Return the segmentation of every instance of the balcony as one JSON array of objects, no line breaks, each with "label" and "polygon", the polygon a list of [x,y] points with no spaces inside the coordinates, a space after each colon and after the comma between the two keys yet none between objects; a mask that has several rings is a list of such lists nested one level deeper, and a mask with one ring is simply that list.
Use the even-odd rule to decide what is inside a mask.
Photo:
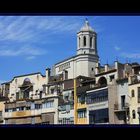
[{"label": "balcony", "polygon": [[130,84],[135,84],[140,83],[140,75],[133,75],[135,76],[131,76],[130,79]]},{"label": "balcony", "polygon": [[4,117],[0,116],[0,123],[3,122],[3,118]]},{"label": "balcony", "polygon": [[117,112],[122,111],[126,111],[129,107],[129,103],[125,103],[125,105],[123,107],[122,104],[114,104],[114,111]]},{"label": "balcony", "polygon": [[90,85],[87,86],[77,87],[77,94],[87,93],[85,92],[90,89]]},{"label": "balcony", "polygon": [[79,125],[85,124],[89,124],[87,122],[87,118],[78,118],[77,120],[77,124],[81,124]]}]

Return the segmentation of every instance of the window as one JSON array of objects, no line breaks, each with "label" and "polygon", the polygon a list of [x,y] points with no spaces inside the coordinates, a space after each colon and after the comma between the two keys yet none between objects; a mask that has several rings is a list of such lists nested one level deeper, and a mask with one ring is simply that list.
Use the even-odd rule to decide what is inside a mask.
[{"label": "window", "polygon": [[86,110],[79,110],[78,113],[78,118],[86,118]]},{"label": "window", "polygon": [[80,102],[80,96],[78,96],[77,101],[79,104]]},{"label": "window", "polygon": [[107,101],[108,99],[108,90],[106,89],[98,91],[96,91],[92,92],[88,94],[87,95],[86,100],[87,104],[90,104],[100,102]]},{"label": "window", "polygon": [[102,109],[91,111],[89,111],[89,124],[103,123],[108,123],[109,121],[108,108],[104,109]]},{"label": "window", "polygon": [[92,37],[90,37],[90,47],[92,47]]},{"label": "window", "polygon": [[83,40],[84,38],[84,46],[86,46],[86,37],[84,36]]},{"label": "window", "polygon": [[48,121],[46,122],[44,123],[46,124],[50,124],[50,122]]},{"label": "window", "polygon": [[93,69],[95,68],[91,68],[91,71],[95,70]]},{"label": "window", "polygon": [[134,109],[132,112],[133,119],[137,118],[136,117],[136,114]]},{"label": "window", "polygon": [[24,97],[22,98],[27,99],[29,98],[29,91],[24,92],[24,96],[23,94]]},{"label": "window", "polygon": [[16,111],[16,108],[13,108],[13,112]]},{"label": "window", "polygon": [[138,87],[138,103],[140,103],[140,87]]},{"label": "window", "polygon": [[34,110],[35,108],[35,104],[33,103],[31,103],[31,109]]},{"label": "window", "polygon": [[74,124],[73,118],[61,118],[63,119],[59,120],[59,124]]},{"label": "window", "polygon": [[2,111],[0,111],[0,116],[2,116]]},{"label": "window", "polygon": [[69,100],[69,96],[67,95],[68,96],[64,96],[64,99],[67,103]]},{"label": "window", "polygon": [[72,91],[71,98],[72,96],[72,101],[74,101],[74,91]]},{"label": "window", "polygon": [[19,92],[17,92],[16,95],[16,100],[20,99],[19,98]]},{"label": "window", "polygon": [[135,94],[133,89],[131,92],[131,96],[134,97],[135,97]]},{"label": "window", "polygon": [[35,109],[41,109],[42,105],[40,104],[35,104]]},{"label": "window", "polygon": [[47,102],[46,103],[46,108],[50,108],[53,107],[54,103],[54,101],[49,101]]},{"label": "window", "polygon": [[51,89],[51,94],[55,93],[54,92],[54,89]]},{"label": "window", "polygon": [[79,49],[80,47],[80,36],[79,38]]},{"label": "window", "polygon": [[43,92],[44,91],[40,91],[40,94],[39,95],[41,100]]},{"label": "window", "polygon": [[26,110],[30,110],[32,108],[30,107],[26,107]]},{"label": "window", "polygon": [[24,109],[24,107],[18,107],[17,106],[16,111],[23,111]]},{"label": "window", "polygon": [[79,96],[78,97],[78,103],[84,104],[85,102],[85,95],[83,94]]},{"label": "window", "polygon": [[63,124],[61,119],[60,121],[59,119],[59,124]]},{"label": "window", "polygon": [[115,78],[114,75],[111,75],[110,77],[110,81],[111,83],[114,78]]},{"label": "window", "polygon": [[121,96],[121,108],[124,109],[125,105],[125,95]]},{"label": "window", "polygon": [[16,108],[16,111],[19,111],[19,108]]},{"label": "window", "polygon": [[23,85],[27,85],[32,83],[31,82],[29,78],[25,78],[23,82]]}]

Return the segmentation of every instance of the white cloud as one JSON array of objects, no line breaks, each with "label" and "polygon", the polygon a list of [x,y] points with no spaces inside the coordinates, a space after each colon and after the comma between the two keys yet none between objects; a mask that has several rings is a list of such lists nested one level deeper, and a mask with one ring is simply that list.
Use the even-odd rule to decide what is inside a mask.
[{"label": "white cloud", "polygon": [[140,57],[140,53],[122,53],[121,56],[127,58],[135,59],[139,59]]},{"label": "white cloud", "polygon": [[30,56],[26,57],[26,60],[32,60],[36,58],[35,56]]},{"label": "white cloud", "polygon": [[0,16],[0,56],[18,56],[22,55],[26,56],[26,59],[29,60],[34,59],[36,56],[45,54],[46,52],[45,48],[42,49],[37,47],[34,47],[33,44],[42,44],[42,43],[46,44],[51,42],[53,43],[55,38],[51,38],[51,35],[57,34],[58,35],[64,33],[73,33],[77,32],[77,29],[80,29],[83,23],[84,18],[81,16],[82,17],[76,16]]},{"label": "white cloud", "polygon": [[4,47],[0,48],[0,56],[22,56],[20,55],[24,56],[22,55],[26,56],[24,55],[29,56],[31,55],[32,56],[36,56],[46,54],[46,51],[38,48],[37,47],[27,46],[23,46],[21,47],[10,47],[12,48],[8,47]]},{"label": "white cloud", "polygon": [[77,22],[77,18],[75,17],[65,17],[61,16],[57,17],[37,16],[15,16],[9,17],[11,16],[0,17],[0,41],[10,40],[15,41],[23,42],[28,41],[35,41],[34,38],[40,35],[42,35],[42,32],[46,31],[46,36],[52,34],[52,33],[56,33],[70,31],[76,31],[81,26],[79,22]]},{"label": "white cloud", "polygon": [[122,49],[116,45],[114,48],[117,52],[118,51]]}]

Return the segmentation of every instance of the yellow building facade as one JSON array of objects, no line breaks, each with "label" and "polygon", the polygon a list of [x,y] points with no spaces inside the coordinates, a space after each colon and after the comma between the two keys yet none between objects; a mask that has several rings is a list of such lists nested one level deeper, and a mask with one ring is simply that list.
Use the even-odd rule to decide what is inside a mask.
[{"label": "yellow building facade", "polygon": [[0,101],[0,124],[4,123],[3,122],[3,111],[5,107],[4,102],[6,101]]},{"label": "yellow building facade", "polygon": [[132,124],[139,124],[139,113],[138,113],[140,109],[139,110],[140,106],[140,83],[136,83],[134,84],[130,84],[129,87],[129,91],[130,103],[129,112],[130,114],[129,119],[129,123]]},{"label": "yellow building facade", "polygon": [[87,106],[85,100],[84,102],[80,102],[79,99],[78,95],[77,94],[77,87],[76,83],[77,83],[76,79],[74,79],[74,124],[82,124],[80,125],[84,124],[88,124],[87,121]]}]

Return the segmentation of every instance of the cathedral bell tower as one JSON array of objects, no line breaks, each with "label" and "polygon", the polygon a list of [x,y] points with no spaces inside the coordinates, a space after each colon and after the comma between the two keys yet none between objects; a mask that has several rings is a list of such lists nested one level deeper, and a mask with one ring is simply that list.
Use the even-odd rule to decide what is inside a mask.
[{"label": "cathedral bell tower", "polygon": [[86,18],[85,23],[84,25],[77,34],[77,55],[84,54],[89,54],[98,55],[97,52],[97,35],[96,33],[89,24],[88,20]]}]

